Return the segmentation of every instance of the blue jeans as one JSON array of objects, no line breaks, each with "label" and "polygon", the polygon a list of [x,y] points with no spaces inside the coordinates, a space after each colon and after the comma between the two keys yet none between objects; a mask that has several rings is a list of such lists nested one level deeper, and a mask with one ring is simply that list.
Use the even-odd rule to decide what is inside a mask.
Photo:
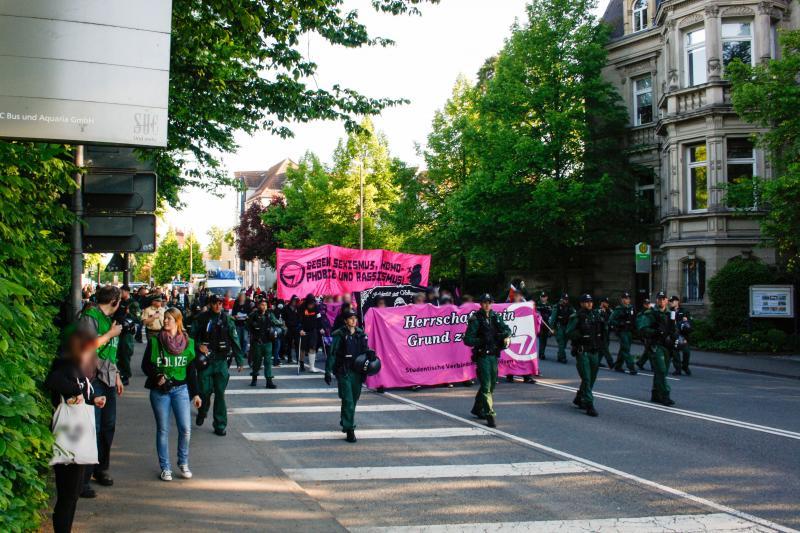
[{"label": "blue jeans", "polygon": [[250,345],[249,332],[245,324],[237,322],[236,325],[237,334],[239,339],[241,349],[243,354],[248,354],[249,346]]},{"label": "blue jeans", "polygon": [[172,388],[169,392],[164,393],[154,389],[150,389],[150,400],[157,424],[156,445],[160,468],[164,470],[171,470],[169,448],[170,416],[170,409],[174,414],[178,430],[178,448],[177,453],[179,465],[188,465],[189,457],[189,447],[191,431],[190,418],[190,401],[187,384]]},{"label": "blue jeans", "polygon": [[278,336],[273,342],[272,355],[273,353],[273,365],[277,365],[280,363],[281,343],[281,336]]}]

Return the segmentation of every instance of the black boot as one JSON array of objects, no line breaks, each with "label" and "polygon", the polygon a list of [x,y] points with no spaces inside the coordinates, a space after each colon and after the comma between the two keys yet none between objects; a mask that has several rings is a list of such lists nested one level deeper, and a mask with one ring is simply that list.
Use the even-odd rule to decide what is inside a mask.
[{"label": "black boot", "polygon": [[252,376],[250,384],[251,388],[252,387],[256,386],[257,382],[257,376]]},{"label": "black boot", "polygon": [[274,384],[273,379],[274,378],[266,378],[266,388],[269,389],[275,389],[278,387]]},{"label": "black boot", "polygon": [[301,372],[305,372],[305,365],[303,360],[300,360],[299,363],[299,368]]},{"label": "black boot", "polygon": [[514,381],[514,377],[511,375],[507,375],[506,377],[506,381],[509,383],[513,383]]},{"label": "black boot", "polygon": [[641,361],[637,361],[636,364],[639,368],[640,370],[644,370],[645,363]]},{"label": "black boot", "polygon": [[487,415],[486,418],[487,426],[491,428],[495,428],[496,427],[496,423],[495,418],[493,415]]},{"label": "black boot", "polygon": [[668,396],[664,398],[660,403],[665,406],[670,406],[675,405],[675,402]]},{"label": "black boot", "polygon": [[655,403],[662,403],[662,401],[660,397],[655,393],[657,392],[652,392],[650,402]]},{"label": "black boot", "polygon": [[683,369],[683,373],[688,376],[691,376],[692,374],[689,368],[688,367],[684,367]]},{"label": "black boot", "polygon": [[580,393],[578,392],[573,400],[573,404],[579,408],[583,408],[583,404],[580,398]]},{"label": "black boot", "polygon": [[525,376],[522,380],[526,383],[536,383],[536,382],[532,376]]},{"label": "black boot", "polygon": [[195,422],[197,426],[202,426],[204,422],[205,418],[205,415],[200,413],[198,413],[196,417]]},{"label": "black boot", "polygon": [[346,431],[346,441],[352,443],[358,442],[357,441],[357,440],[353,429],[350,429]]},{"label": "black boot", "polygon": [[593,405],[591,403],[586,406],[586,413],[588,416],[597,417],[598,413],[595,409]]}]

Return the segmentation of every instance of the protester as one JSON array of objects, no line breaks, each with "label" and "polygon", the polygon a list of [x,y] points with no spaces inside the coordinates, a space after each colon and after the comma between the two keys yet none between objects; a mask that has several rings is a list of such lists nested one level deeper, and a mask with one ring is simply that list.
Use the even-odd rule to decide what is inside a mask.
[{"label": "protester", "polygon": [[281,366],[281,354],[282,346],[287,330],[286,324],[283,319],[283,314],[284,304],[283,300],[277,300],[274,304],[270,302],[268,295],[267,298],[269,311],[272,316],[274,321],[276,321],[281,325],[278,333],[273,341],[272,351],[273,357],[273,367],[277,367]]},{"label": "protester", "polygon": [[223,310],[229,313],[232,311],[235,300],[232,297],[230,291],[226,291],[224,296],[223,303]]},{"label": "protester", "polygon": [[420,293],[415,294],[413,298],[413,304],[425,304],[426,302],[426,297],[425,293],[420,292]]},{"label": "protester", "polygon": [[300,332],[300,320],[299,299],[296,295],[292,295],[290,301],[283,310],[283,318],[287,329],[283,343],[283,349],[285,357],[288,363],[292,363],[292,350],[296,350],[298,362],[300,358],[299,350]]},{"label": "protester", "polygon": [[165,312],[163,328],[158,335],[149,337],[141,367],[147,378],[145,387],[150,390],[150,401],[156,421],[156,448],[161,471],[160,479],[164,481],[172,481],[172,472],[169,453],[170,411],[173,413],[178,431],[178,446],[177,451],[179,475],[186,479],[192,478],[192,473],[189,467],[189,447],[191,431],[190,399],[195,408],[201,408],[201,401],[195,363],[195,344],[184,329],[182,312],[176,308],[170,308]]},{"label": "protester", "polygon": [[[512,292],[511,297],[511,303],[520,303],[525,302],[525,299],[521,289],[514,288]],[[534,377],[531,374],[522,376],[525,383],[535,383]],[[514,376],[510,374],[506,376],[506,381],[512,383],[514,382]]]},{"label": "protester", "polygon": [[[50,390],[52,403],[55,408],[61,403],[62,399],[71,405],[85,403],[94,405],[99,410],[105,406],[106,398],[93,391],[87,374],[93,374],[96,364],[95,348],[98,337],[87,331],[77,330],[66,340],[63,355],[55,360],[44,384]],[[71,463],[54,465],[56,493],[56,501],[52,517],[54,533],[71,533],[76,506],[88,471],[93,470],[93,465]]]},{"label": "protester", "polygon": [[231,314],[234,320],[241,345],[243,353],[250,354],[250,337],[247,325],[247,317],[254,311],[255,307],[254,303],[248,297],[243,290],[237,297],[232,307]]},{"label": "protester", "polygon": [[311,373],[316,373],[320,371],[315,367],[317,349],[321,347],[322,336],[324,335],[324,330],[322,320],[322,316],[318,308],[315,298],[309,294],[305,300],[300,320],[300,350],[299,357],[300,371],[305,371],[305,366],[304,362],[307,354]]},{"label": "protester", "polygon": [[91,383],[96,395],[106,397],[104,409],[97,408],[95,413],[98,448],[98,464],[92,469],[88,469],[84,479],[84,487],[81,495],[85,497],[94,497],[94,492],[89,485],[90,476],[102,486],[112,486],[114,482],[108,472],[110,465],[110,454],[116,426],[116,397],[122,395],[124,388],[117,367],[117,349],[122,327],[112,321],[112,317],[119,307],[121,292],[116,286],[106,285],[98,288],[96,295],[97,306],[87,309],[81,316],[77,325],[77,330],[96,337],[97,353],[96,373]]}]

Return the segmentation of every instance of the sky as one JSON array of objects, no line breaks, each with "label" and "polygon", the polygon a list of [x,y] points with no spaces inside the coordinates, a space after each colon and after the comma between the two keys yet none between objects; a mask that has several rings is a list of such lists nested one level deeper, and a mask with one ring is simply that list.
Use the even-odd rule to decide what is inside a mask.
[{"label": "sky", "polygon": [[[442,0],[439,5],[422,5],[422,16],[394,16],[376,13],[369,5],[369,0],[346,0],[345,7],[359,9],[360,18],[372,35],[391,38],[397,43],[390,48],[372,47],[353,50],[330,46],[322,38],[311,36],[303,43],[307,56],[319,65],[315,80],[320,88],[328,88],[337,83],[371,97],[406,98],[412,103],[387,110],[372,120],[387,137],[391,154],[413,165],[423,164],[416,150],[417,144],[424,145],[434,113],[444,105],[458,76],[462,74],[472,80],[485,59],[497,53],[510,33],[510,28],[517,18],[524,19],[526,0]],[[337,142],[346,135],[341,122],[319,122],[289,125],[296,136],[285,140],[267,133],[237,135],[238,151],[222,158],[228,172],[265,169],[287,157],[297,162],[308,150],[329,163]],[[180,195],[187,207],[180,211],[170,209],[158,227],[161,235],[169,226],[193,232],[204,247],[208,244],[207,231],[215,225],[228,230],[237,223],[236,196],[232,189],[220,197],[195,189],[187,189]],[[609,0],[599,0],[598,15],[604,10]]]}]

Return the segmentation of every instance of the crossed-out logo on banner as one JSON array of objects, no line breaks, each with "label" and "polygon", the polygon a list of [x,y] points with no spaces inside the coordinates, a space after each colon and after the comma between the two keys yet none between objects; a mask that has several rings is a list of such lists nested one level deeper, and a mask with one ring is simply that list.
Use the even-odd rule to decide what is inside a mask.
[{"label": "crossed-out logo on banner", "polygon": [[281,266],[280,273],[281,282],[286,286],[292,288],[299,286],[303,282],[305,273],[305,267],[298,262],[294,261],[290,261]]},{"label": "crossed-out logo on banner", "polygon": [[525,314],[519,313],[530,304],[520,303],[517,304],[512,304],[507,308],[506,313],[510,314],[510,324],[512,331],[511,341],[508,347],[505,351],[506,355],[517,361],[529,361],[535,359],[535,352],[534,347],[536,340],[535,334],[529,332],[535,332],[535,323],[533,314]]}]

